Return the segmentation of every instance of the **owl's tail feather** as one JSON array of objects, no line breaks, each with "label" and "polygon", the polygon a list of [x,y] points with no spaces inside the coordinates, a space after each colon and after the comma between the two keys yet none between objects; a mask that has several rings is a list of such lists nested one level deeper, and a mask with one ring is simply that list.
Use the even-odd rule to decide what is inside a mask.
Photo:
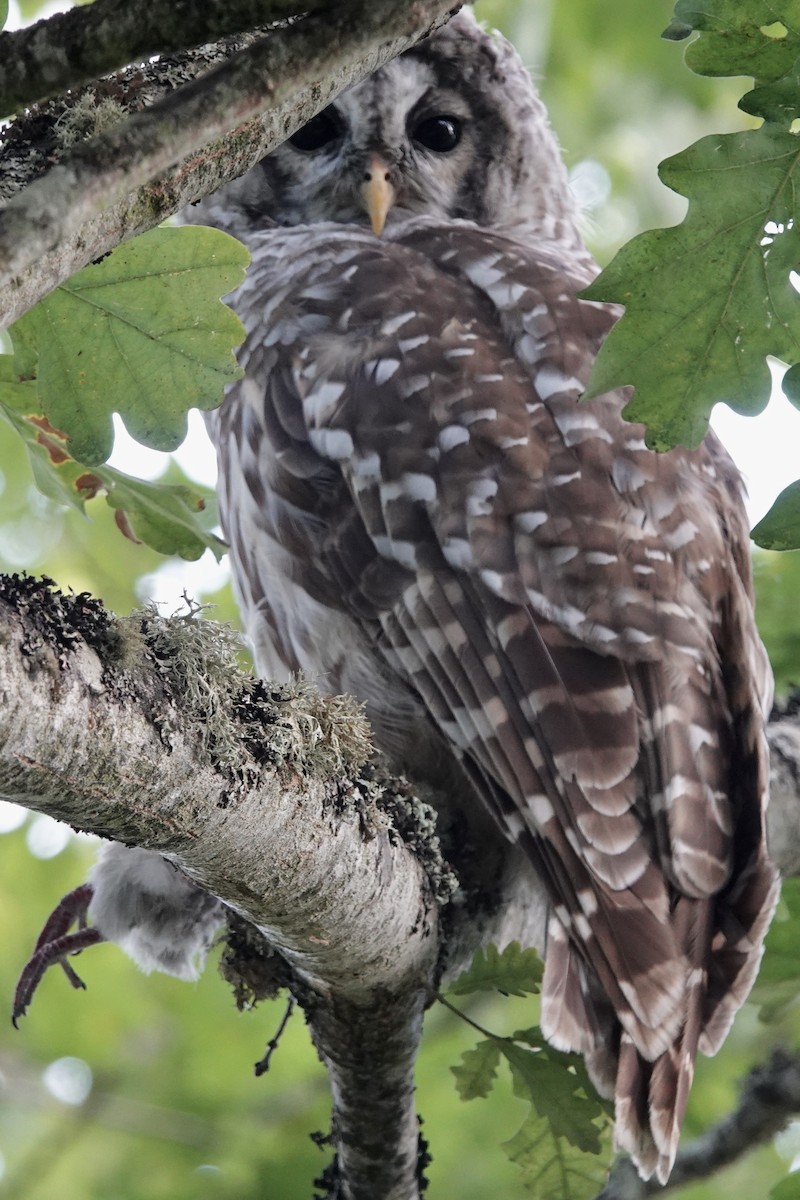
[{"label": "owl's tail feather", "polygon": [[649,1179],[654,1173],[663,1184],[668,1180],[675,1158],[707,1006],[707,975],[701,964],[708,951],[710,903],[683,897],[675,906],[672,917],[679,944],[688,947],[684,991],[677,1018],[677,1030],[671,1045],[654,1057],[645,1037],[637,1039],[621,1028],[619,1016],[592,972],[588,970],[564,933],[552,922],[549,930],[547,960],[542,1000],[542,1029],[557,1048],[583,1053],[588,1071],[599,1093],[615,1099],[615,1134],[617,1147],[630,1154],[642,1178]]},{"label": "owl's tail feather", "polygon": [[663,1185],[667,1182],[675,1159],[684,1115],[693,1078],[703,1000],[703,989],[700,985],[692,998],[683,1031],[673,1046],[652,1063],[644,1059],[627,1034],[622,1034],[615,1091],[615,1134],[617,1147],[630,1154],[641,1176],[646,1179],[655,1174]]}]

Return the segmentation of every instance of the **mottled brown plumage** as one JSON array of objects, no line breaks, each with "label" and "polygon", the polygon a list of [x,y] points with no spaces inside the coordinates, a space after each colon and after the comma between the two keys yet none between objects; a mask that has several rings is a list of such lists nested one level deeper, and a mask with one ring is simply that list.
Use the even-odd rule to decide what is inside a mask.
[{"label": "mottled brown plumage", "polygon": [[[540,102],[514,51],[462,14],[447,29],[344,96],[298,144],[285,146],[199,214],[243,237],[253,253],[253,268],[234,302],[249,331],[241,358],[247,377],[233,387],[214,425],[221,470],[221,499],[239,598],[262,674],[306,671],[327,691],[350,691],[367,703],[378,743],[397,763],[413,766],[427,741],[459,762],[468,780],[462,802],[488,805],[508,838],[522,845],[548,896],[549,911],[541,1024],[554,1045],[584,1052],[598,1087],[616,1096],[618,1140],[646,1175],[668,1176],[698,1050],[714,1053],[751,986],[775,897],[775,874],[765,855],[763,822],[767,769],[762,719],[770,694],[769,669],[753,623],[747,534],[737,472],[713,435],[698,450],[655,455],[644,448],[642,428],[621,421],[621,393],[578,404],[594,357],[616,313],[576,297],[595,270],[577,235],[565,175]],[[395,199],[382,238],[369,229],[363,181],[378,162]]]}]

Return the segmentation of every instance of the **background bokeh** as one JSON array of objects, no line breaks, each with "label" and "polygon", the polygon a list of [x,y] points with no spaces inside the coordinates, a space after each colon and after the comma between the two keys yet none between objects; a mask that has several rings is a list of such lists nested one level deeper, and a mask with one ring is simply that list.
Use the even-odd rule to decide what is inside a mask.
[{"label": "background bokeh", "polygon": [[[328,1103],[324,1074],[309,1044],[302,1017],[295,1014],[267,1076],[256,1080],[251,1069],[283,1015],[281,1000],[239,1015],[212,962],[197,986],[140,974],[115,947],[100,946],[77,961],[89,991],[73,992],[59,971],[51,971],[19,1033],[0,1021],[0,1200],[257,1200],[307,1200],[326,1159],[308,1136],[327,1127]],[[684,203],[657,182],[655,164],[705,133],[743,127],[748,119],[736,111],[737,81],[700,80],[683,68],[681,48],[658,37],[672,13],[670,0],[617,0],[613,6],[596,0],[481,0],[477,12],[514,39],[542,88],[585,211],[587,238],[601,262],[639,229],[680,219]],[[90,504],[91,520],[57,509],[34,490],[23,449],[0,429],[0,569],[48,573],[64,588],[92,591],[121,613],[151,596],[174,608],[183,590],[216,605],[214,616],[236,620],[224,571],[205,559],[198,564],[166,562],[152,551],[123,540],[102,500]],[[440,1008],[429,1013],[419,1073],[419,1104],[433,1153],[430,1200],[520,1200],[525,1194],[498,1144],[513,1135],[526,1112],[503,1077],[493,1098],[461,1104],[448,1067],[475,1041],[471,1030]],[[47,913],[62,894],[83,880],[94,845],[49,820],[0,803],[0,1005],[10,1006],[14,982]],[[755,1008],[746,1005],[721,1055],[700,1064],[685,1127],[690,1136],[732,1107],[737,1081],[777,1041],[797,1043],[797,1012],[790,1012],[778,1027],[760,1025]],[[798,555],[757,554],[760,618],[781,686],[800,677],[800,635],[797,631]],[[716,1179],[680,1193],[687,1200],[765,1197],[800,1150],[800,1134],[792,1130]],[[165,469],[207,482],[212,467],[198,425],[176,462],[122,448],[126,469],[153,474]],[[480,1001],[469,1010],[482,1023],[501,1033],[532,1024],[538,1016],[531,1001]],[[30,21],[44,10],[28,1],[12,16]],[[764,450],[764,472],[774,490],[774,450]],[[758,445],[758,425],[748,439]]]}]

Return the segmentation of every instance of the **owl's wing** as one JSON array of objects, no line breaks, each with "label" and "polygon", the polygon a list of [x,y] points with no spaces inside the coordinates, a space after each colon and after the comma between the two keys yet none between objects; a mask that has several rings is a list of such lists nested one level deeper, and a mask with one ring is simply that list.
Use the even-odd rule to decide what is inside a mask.
[{"label": "owl's wing", "polygon": [[[418,220],[386,240],[325,226],[263,240],[248,286],[258,301],[238,305],[264,331],[247,341],[249,399],[235,418],[240,449],[268,434],[272,537],[290,547],[296,573],[314,601],[345,613],[422,703],[512,840],[519,840],[547,885],[552,904],[542,1004],[543,1029],[557,1046],[586,1052],[600,1076],[618,1056],[618,1136],[646,1170],[665,1177],[671,1165],[697,1048],[714,1051],[752,983],[776,889],[763,838],[764,755],[761,708],[767,683],[764,655],[752,623],[744,524],[735,471],[713,439],[698,450],[655,456],[644,449],[640,428],[622,423],[620,395],[577,405],[596,351],[614,315],[574,297],[585,280],[560,259],[470,226]],[[620,1039],[609,1048],[609,1007]]]}]

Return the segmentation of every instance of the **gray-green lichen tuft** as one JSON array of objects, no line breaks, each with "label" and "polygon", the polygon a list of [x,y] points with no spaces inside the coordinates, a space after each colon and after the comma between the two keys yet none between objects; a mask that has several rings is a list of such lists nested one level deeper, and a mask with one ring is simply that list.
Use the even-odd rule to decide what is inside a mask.
[{"label": "gray-green lichen tuft", "polygon": [[246,674],[238,663],[242,640],[230,626],[199,619],[197,606],[189,605],[186,612],[167,617],[160,616],[154,606],[148,606],[120,620],[122,642],[129,647],[132,661],[142,652],[156,667],[179,713],[193,721],[200,731],[203,749],[212,764],[241,778],[247,771],[249,758],[254,769],[264,765],[284,765],[306,775],[328,778],[356,774],[373,753],[369,727],[361,705],[348,696],[324,697],[308,680],[297,678],[286,684],[270,684]]},{"label": "gray-green lichen tuft", "polygon": [[78,143],[93,137],[118,124],[126,119],[128,114],[123,106],[116,100],[108,96],[98,96],[92,88],[88,88],[72,106],[65,108],[55,123],[54,133],[58,144],[63,150],[68,150]]}]

